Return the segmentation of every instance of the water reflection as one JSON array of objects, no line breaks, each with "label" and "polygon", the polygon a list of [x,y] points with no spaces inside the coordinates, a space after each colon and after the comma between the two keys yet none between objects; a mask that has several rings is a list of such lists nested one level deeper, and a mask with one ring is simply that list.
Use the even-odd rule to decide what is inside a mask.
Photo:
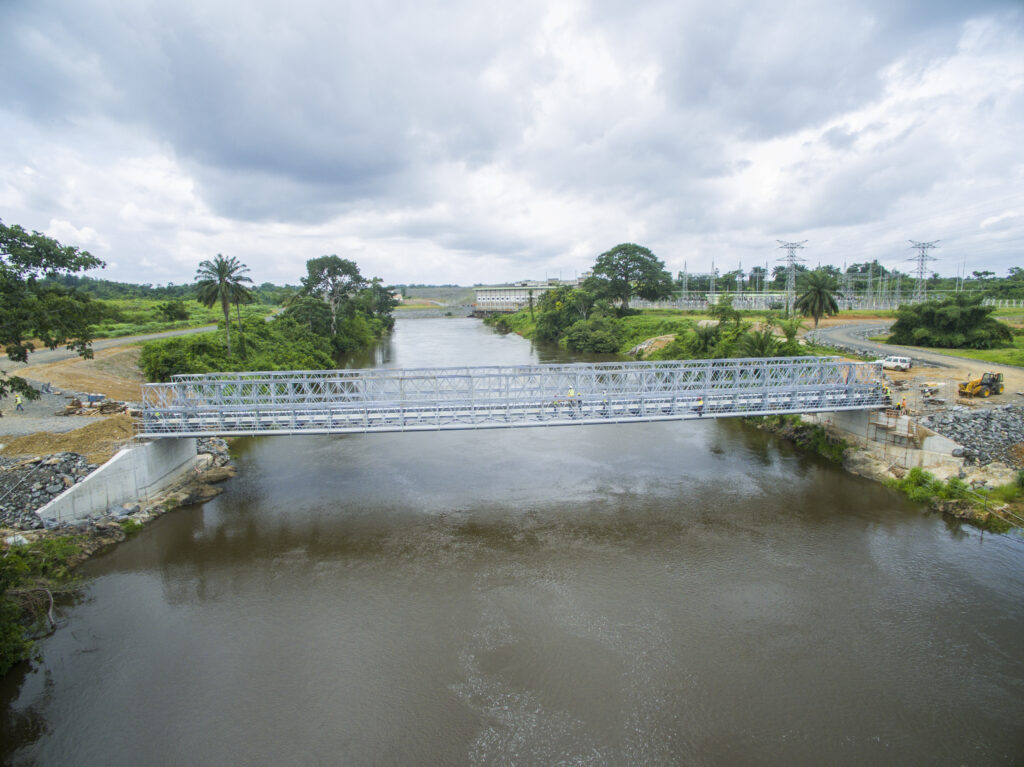
[{"label": "water reflection", "polygon": [[[877,484],[856,478],[739,423],[686,422],[618,426],[240,440],[234,447],[242,476],[205,507],[177,510],[91,565],[90,601],[69,611],[67,627],[44,644],[46,665],[30,673],[7,709],[4,734],[20,747],[12,760],[43,764],[466,763],[828,763],[1013,762],[1022,733],[1024,661],[1016,650],[1024,624],[1022,551],[1006,538],[957,532]],[[464,320],[403,321],[376,360],[383,365],[517,364],[561,355]]]}]

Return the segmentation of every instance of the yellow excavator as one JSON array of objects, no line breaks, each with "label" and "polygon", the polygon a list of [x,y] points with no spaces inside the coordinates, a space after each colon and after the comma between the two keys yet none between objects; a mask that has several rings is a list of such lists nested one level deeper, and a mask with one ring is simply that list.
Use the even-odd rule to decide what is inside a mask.
[{"label": "yellow excavator", "polygon": [[1004,390],[1004,382],[1002,373],[985,372],[980,378],[967,381],[959,384],[958,391],[960,396],[969,397],[988,397],[994,394],[1002,394]]}]

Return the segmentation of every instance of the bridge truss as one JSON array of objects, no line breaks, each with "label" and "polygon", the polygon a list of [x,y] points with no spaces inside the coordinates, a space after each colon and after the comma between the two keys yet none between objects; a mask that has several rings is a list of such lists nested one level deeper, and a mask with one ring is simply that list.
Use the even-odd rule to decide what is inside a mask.
[{"label": "bridge truss", "polygon": [[144,385],[140,435],[151,438],[220,435],[394,432],[640,422],[881,408],[887,404],[880,363],[861,363],[832,358],[778,358],[419,369],[383,369],[175,375],[170,383]]}]

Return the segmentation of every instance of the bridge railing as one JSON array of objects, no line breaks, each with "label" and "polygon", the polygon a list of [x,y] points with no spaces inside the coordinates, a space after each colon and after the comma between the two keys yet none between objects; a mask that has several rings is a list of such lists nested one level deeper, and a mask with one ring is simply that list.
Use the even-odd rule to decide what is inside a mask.
[{"label": "bridge railing", "polygon": [[261,372],[175,376],[170,383],[143,386],[143,434],[216,432],[367,431],[406,428],[456,428],[466,423],[482,426],[529,425],[542,422],[626,420],[783,412],[880,407],[884,405],[880,363],[863,363],[831,358],[784,358],[705,360],[493,367]]}]

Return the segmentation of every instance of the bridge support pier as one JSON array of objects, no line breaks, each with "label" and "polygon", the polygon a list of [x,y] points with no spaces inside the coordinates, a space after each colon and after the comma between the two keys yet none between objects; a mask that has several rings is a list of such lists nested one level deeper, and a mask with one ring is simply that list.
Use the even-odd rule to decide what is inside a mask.
[{"label": "bridge support pier", "polygon": [[133,446],[122,450],[82,481],[72,486],[37,511],[43,521],[51,523],[73,522],[91,515],[105,514],[110,507],[145,500],[175,483],[195,466],[197,457],[196,438],[174,438],[158,440]]}]

